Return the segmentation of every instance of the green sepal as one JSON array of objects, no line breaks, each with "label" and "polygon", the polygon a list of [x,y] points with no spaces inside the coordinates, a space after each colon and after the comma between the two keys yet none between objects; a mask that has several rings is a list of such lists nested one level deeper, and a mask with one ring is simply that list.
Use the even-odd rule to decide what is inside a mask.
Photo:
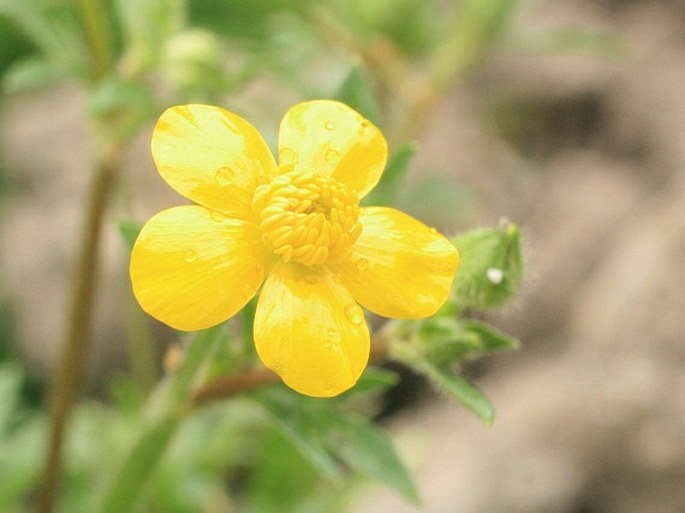
[{"label": "green sepal", "polygon": [[459,308],[471,307],[478,309],[486,309],[501,306],[515,293],[523,275],[523,261],[519,229],[513,222],[500,229],[492,228],[475,229],[455,237],[452,241],[459,251],[461,258],[460,266],[452,288],[452,299]]}]

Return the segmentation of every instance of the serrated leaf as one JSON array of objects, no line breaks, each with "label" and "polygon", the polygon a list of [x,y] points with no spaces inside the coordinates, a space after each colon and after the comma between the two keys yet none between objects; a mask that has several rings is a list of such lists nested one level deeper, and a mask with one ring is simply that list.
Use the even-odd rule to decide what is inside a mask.
[{"label": "serrated leaf", "polygon": [[373,88],[367,75],[359,64],[355,64],[351,68],[335,95],[336,99],[348,105],[356,110],[375,124],[378,124],[380,120],[379,109]]},{"label": "serrated leaf", "polygon": [[399,149],[392,157],[381,177],[380,181],[364,201],[365,204],[377,206],[391,206],[395,204],[406,176],[410,164],[416,152],[416,144],[406,144]]},{"label": "serrated leaf", "polygon": [[420,502],[419,494],[408,471],[398,456],[392,443],[386,433],[370,424],[350,416],[339,415],[336,429],[339,439],[339,456],[353,469],[391,487],[396,490],[409,500],[417,504]]},{"label": "serrated leaf", "polygon": [[495,411],[494,407],[488,398],[478,389],[467,381],[467,380],[448,369],[441,368],[426,360],[422,360],[419,364],[414,366],[414,368],[428,377],[435,386],[446,391],[458,400],[481,419],[485,424],[489,426],[493,423],[495,416]]}]

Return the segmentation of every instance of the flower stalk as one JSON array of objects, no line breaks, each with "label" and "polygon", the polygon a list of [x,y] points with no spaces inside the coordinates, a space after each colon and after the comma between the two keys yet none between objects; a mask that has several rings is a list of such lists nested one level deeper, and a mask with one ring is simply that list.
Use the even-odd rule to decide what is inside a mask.
[{"label": "flower stalk", "polygon": [[38,512],[43,513],[52,513],[61,478],[61,463],[65,430],[73,404],[79,393],[85,374],[90,336],[88,332],[92,313],[100,248],[101,231],[109,197],[120,168],[120,152],[118,147],[112,147],[101,158],[97,166],[90,186],[85,223],[75,270],[61,357],[54,373],[51,390],[50,407],[51,422],[46,460],[42,478]]},{"label": "flower stalk", "polygon": [[[74,271],[61,355],[53,376],[50,400],[50,423],[45,464],[39,490],[37,512],[42,513],[52,513],[60,487],[64,438],[71,410],[83,383],[90,343],[89,328],[92,314],[104,216],[120,169],[122,148],[118,142],[112,142],[105,138],[101,143],[99,155],[88,192],[84,225]],[[113,54],[109,29],[102,0],[78,0],[76,8],[83,24],[84,37],[90,57],[91,80],[96,83],[111,71],[113,64]],[[104,135],[108,135],[106,120],[96,120],[98,126]]]}]

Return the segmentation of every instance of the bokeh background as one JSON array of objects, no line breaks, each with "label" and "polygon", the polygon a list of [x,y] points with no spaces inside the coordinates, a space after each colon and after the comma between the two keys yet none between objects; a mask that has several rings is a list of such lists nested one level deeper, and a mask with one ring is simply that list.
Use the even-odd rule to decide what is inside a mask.
[{"label": "bokeh background", "polygon": [[[433,392],[412,374],[389,396],[385,422],[417,481],[427,513],[682,513],[685,507],[685,185],[685,4],[678,0],[533,0],[517,2],[501,35],[438,99],[414,137],[419,147],[402,198],[404,209],[452,234],[475,226],[493,226],[505,217],[522,226],[527,275],[516,299],[487,320],[523,341],[521,350],[469,364],[464,370],[492,399],[499,414],[489,429],[460,406]],[[70,80],[41,82],[41,69],[11,75],[0,98],[0,357],[21,359],[39,385],[57,358],[71,268],[92,158],[85,113],[92,106],[82,87]],[[305,98],[330,96],[358,56],[364,36],[330,29],[308,30],[316,24],[283,2],[265,2],[264,13],[250,2],[238,2],[233,23],[199,7],[191,13],[195,26],[231,35],[216,41],[202,32],[188,33],[166,57],[183,60],[185,51],[216,52],[237,83],[205,83],[226,107],[248,117],[274,143],[279,119],[290,105]],[[121,215],[139,221],[180,200],[157,176],[149,154],[150,122],[146,124],[126,155],[127,171],[106,231],[102,279],[97,301],[96,346],[90,361],[89,393],[101,394],[109,372],[124,365],[125,313],[131,306],[126,269],[127,252],[115,227]],[[375,44],[376,58],[385,63],[396,53],[419,54],[424,35],[407,9],[411,2],[370,2],[369,26],[399,17],[387,45]],[[421,511],[387,490],[368,488],[356,511],[405,513]],[[20,27],[2,19],[3,69],[35,49]],[[182,98],[185,69],[166,65],[182,75],[160,79],[162,94]],[[155,325],[160,353],[173,335]],[[453,2],[443,1],[430,8],[448,10]],[[211,55],[208,75],[217,77]]]}]

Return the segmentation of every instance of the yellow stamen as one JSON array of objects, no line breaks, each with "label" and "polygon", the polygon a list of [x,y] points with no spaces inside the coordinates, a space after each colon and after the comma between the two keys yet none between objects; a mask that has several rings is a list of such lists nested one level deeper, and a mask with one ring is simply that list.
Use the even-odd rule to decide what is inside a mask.
[{"label": "yellow stamen", "polygon": [[290,171],[276,177],[271,183],[259,186],[255,192],[252,204],[253,210],[258,214],[264,242],[274,253],[281,256],[285,261],[291,260],[307,265],[319,265],[328,262],[341,262],[350,252],[350,247],[359,237],[362,227],[358,222],[359,210],[357,194],[332,178],[323,177],[312,171]]}]

